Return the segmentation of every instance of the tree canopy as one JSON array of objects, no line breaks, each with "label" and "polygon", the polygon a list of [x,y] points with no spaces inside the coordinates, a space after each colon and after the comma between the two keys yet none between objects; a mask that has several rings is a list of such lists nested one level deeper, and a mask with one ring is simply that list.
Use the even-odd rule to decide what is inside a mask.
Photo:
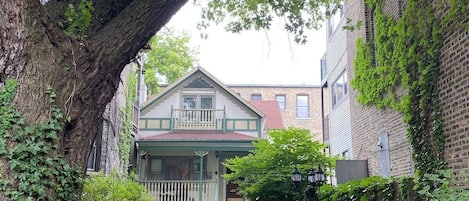
[{"label": "tree canopy", "polygon": [[202,18],[203,19],[199,25],[200,28],[205,28],[209,26],[213,23],[218,24],[226,24],[225,29],[231,32],[237,33],[244,30],[252,30],[269,29],[273,20],[280,17],[284,22],[284,29],[293,34],[296,42],[303,43],[307,42],[306,34],[308,29],[319,29],[323,24],[325,20],[339,9],[343,0],[273,0],[269,1],[261,0],[211,0],[205,5],[203,5]]},{"label": "tree canopy", "polygon": [[190,36],[187,32],[177,33],[172,27],[167,29],[163,29],[150,39],[149,44],[151,49],[147,54],[147,61],[144,65],[144,69],[146,74],[145,82],[149,89],[149,95],[156,93],[158,89],[158,81],[157,74],[166,78],[168,83],[171,83],[186,73],[188,69],[194,66],[194,63],[197,62],[197,57],[198,53],[197,49],[190,47]]},{"label": "tree canopy", "polygon": [[292,184],[290,176],[296,165],[300,171],[305,174],[312,168],[317,169],[319,166],[324,169],[332,167],[335,162],[335,158],[326,156],[324,149],[326,145],[316,140],[312,140],[308,130],[293,128],[269,131],[269,138],[259,140],[254,143],[256,149],[246,156],[229,159],[223,164],[233,172],[223,175],[226,179],[230,180],[239,185],[239,193],[251,200],[262,200],[266,201],[275,200],[297,200],[304,197],[304,191],[307,185],[303,183],[300,190],[295,188]]}]

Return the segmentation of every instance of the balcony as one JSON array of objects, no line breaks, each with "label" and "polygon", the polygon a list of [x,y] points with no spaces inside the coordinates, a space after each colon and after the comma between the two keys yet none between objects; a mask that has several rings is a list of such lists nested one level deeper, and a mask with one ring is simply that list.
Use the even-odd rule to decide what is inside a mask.
[{"label": "balcony", "polygon": [[199,201],[199,199],[206,201],[214,201],[217,196],[218,191],[217,184],[216,180],[193,181],[181,180],[163,180],[159,181],[139,181],[147,190],[149,194],[153,197],[155,201]]},{"label": "balcony", "polygon": [[167,131],[171,132],[176,131],[203,131],[232,132],[240,131],[257,132],[260,126],[260,121],[256,118],[226,118],[226,109],[177,109],[171,108],[170,113],[167,117],[141,117],[139,120],[139,130],[144,131]]},{"label": "balcony", "polygon": [[172,115],[171,119],[172,119],[173,130],[223,130],[224,114],[224,109],[203,109],[199,110],[193,109],[188,110],[184,109],[172,109]]}]

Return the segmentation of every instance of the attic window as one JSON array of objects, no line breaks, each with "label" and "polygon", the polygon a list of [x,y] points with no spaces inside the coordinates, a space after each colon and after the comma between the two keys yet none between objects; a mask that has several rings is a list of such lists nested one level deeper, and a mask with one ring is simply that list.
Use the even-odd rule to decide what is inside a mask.
[{"label": "attic window", "polygon": [[184,87],[186,88],[214,88],[204,80],[200,78],[196,78],[198,79],[195,79],[191,82]]}]

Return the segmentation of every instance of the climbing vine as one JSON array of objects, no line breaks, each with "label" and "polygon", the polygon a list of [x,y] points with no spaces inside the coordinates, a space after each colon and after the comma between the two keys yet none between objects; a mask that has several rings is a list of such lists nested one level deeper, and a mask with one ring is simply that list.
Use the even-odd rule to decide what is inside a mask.
[{"label": "climbing vine", "polygon": [[[77,200],[78,196],[76,192],[79,188],[81,184],[81,172],[68,164],[66,159],[59,153],[58,146],[58,136],[63,124],[63,116],[61,111],[54,105],[55,101],[55,94],[50,87],[46,87],[46,92],[49,96],[50,110],[50,117],[48,122],[39,124],[32,126],[27,126],[24,119],[15,109],[13,102],[16,92],[16,88],[17,84],[15,80],[7,80],[3,88],[0,92],[0,158],[6,159],[8,167],[8,171],[12,173],[12,178],[7,178],[3,176],[0,180],[0,191],[12,200]],[[55,189],[55,197],[50,197],[52,192],[47,192],[48,189]]]},{"label": "climbing vine", "polygon": [[123,128],[123,132],[120,137],[119,146],[119,151],[121,163],[124,168],[128,166],[129,154],[131,149],[132,139],[132,131],[133,129],[132,120],[133,104],[135,100],[136,96],[137,78],[136,73],[130,72],[127,80],[125,88],[126,106],[120,109],[124,115]]},{"label": "climbing vine", "polygon": [[[372,104],[379,108],[389,107],[403,113],[405,122],[407,126],[407,136],[413,148],[413,158],[415,162],[416,175],[420,183],[426,179],[422,175],[426,173],[431,174],[446,167],[446,163],[443,156],[445,138],[442,127],[442,123],[437,86],[440,62],[440,50],[442,46],[442,30],[446,22],[468,10],[467,5],[450,10],[444,18],[436,16],[441,4],[433,4],[423,0],[408,0],[402,16],[397,20],[381,12],[381,1],[373,0],[365,1],[370,8],[375,9],[374,36],[376,40],[364,42],[361,38],[357,40],[357,53],[355,61],[355,76],[352,82],[352,86],[359,91],[358,100],[361,104]],[[453,0],[452,8],[456,5],[457,0]]]}]

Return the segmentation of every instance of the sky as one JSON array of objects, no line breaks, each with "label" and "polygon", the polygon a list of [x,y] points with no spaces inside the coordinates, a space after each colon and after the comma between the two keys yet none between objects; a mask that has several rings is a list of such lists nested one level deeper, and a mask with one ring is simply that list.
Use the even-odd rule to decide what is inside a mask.
[{"label": "sky", "polygon": [[320,60],[326,50],[325,45],[326,37],[324,29],[318,31],[312,30],[308,37],[308,43],[304,45],[296,44],[293,40],[293,35],[287,33],[287,31],[283,30],[280,22],[274,22],[274,27],[267,31],[246,31],[239,33],[229,33],[224,30],[222,25],[210,27],[202,32],[207,35],[207,39],[201,39],[202,31],[196,29],[197,24],[200,20],[200,7],[196,7],[190,2],[189,2],[174,15],[171,20],[166,26],[175,28],[178,31],[185,31],[191,34],[191,41],[190,45],[199,49],[199,65],[205,69],[225,84],[257,84],[280,85],[320,85]]}]

